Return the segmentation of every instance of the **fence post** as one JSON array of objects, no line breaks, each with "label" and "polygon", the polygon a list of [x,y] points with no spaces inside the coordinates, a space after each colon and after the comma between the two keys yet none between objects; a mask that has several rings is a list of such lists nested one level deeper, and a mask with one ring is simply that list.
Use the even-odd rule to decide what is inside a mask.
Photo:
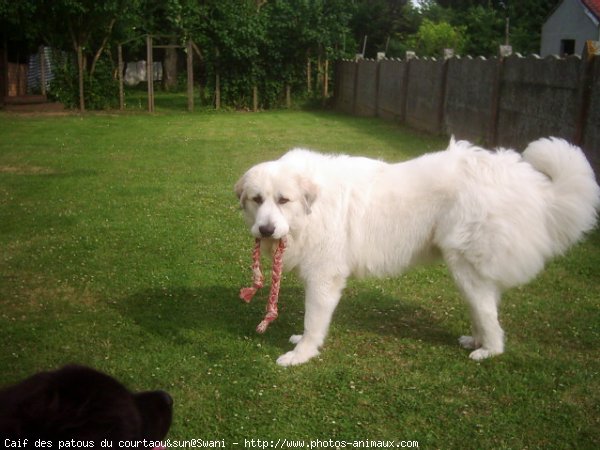
[{"label": "fence post", "polygon": [[488,133],[486,145],[493,147],[499,145],[498,138],[499,116],[500,108],[501,88],[503,79],[504,57],[500,55],[497,61],[492,90],[492,92],[490,122],[488,126]]},{"label": "fence post", "polygon": [[437,129],[438,134],[442,134],[444,131],[444,119],[446,99],[447,81],[449,58],[444,58],[442,68],[440,92],[440,99],[438,107],[437,116]]},{"label": "fence post", "polygon": [[598,59],[595,55],[600,54],[600,42],[596,41],[586,41],[582,56],[578,93],[579,94],[577,116],[575,119],[575,133],[573,139],[574,145],[582,146],[584,138],[586,125],[590,104],[590,98],[592,91],[592,80],[594,65]]},{"label": "fence post", "polygon": [[357,114],[356,108],[357,102],[358,84],[359,72],[359,68],[361,60],[357,60],[355,63],[355,71],[353,91],[352,108],[352,114],[355,115]]},{"label": "fence post", "polygon": [[45,54],[45,50],[43,45],[39,46],[39,53],[40,75],[40,80],[41,94],[46,97],[46,81],[45,60],[46,62]]},{"label": "fence post", "polygon": [[310,95],[312,92],[312,81],[311,75],[312,69],[310,55],[310,50],[308,50],[307,53],[307,62],[306,66],[307,82],[307,93]]},{"label": "fence post", "polygon": [[79,43],[77,46],[77,59],[78,63],[79,83],[79,107],[81,112],[85,111],[84,85],[84,63],[82,46]]},{"label": "fence post", "polygon": [[194,100],[193,77],[193,54],[192,41],[190,38],[187,43],[187,102],[187,106],[188,112],[193,112],[194,108]]},{"label": "fence post", "polygon": [[124,68],[122,52],[122,45],[118,43],[117,51],[118,49],[118,71],[119,93],[119,108],[121,111],[124,110],[124,97],[123,74],[123,70]]},{"label": "fence post", "polygon": [[327,98],[329,94],[328,89],[329,78],[328,74],[329,68],[329,60],[330,59],[326,58],[324,64],[323,83],[323,87],[322,92],[323,100],[324,102]]},{"label": "fence post", "polygon": [[340,102],[343,95],[342,88],[343,78],[343,72],[341,68],[343,61],[337,60],[334,64],[334,90],[333,95],[335,108],[338,109],[340,108]]},{"label": "fence post", "polygon": [[153,64],[153,49],[152,36],[148,34],[146,38],[147,50],[146,72],[147,78],[148,104],[148,112],[154,112],[154,87],[153,83],[154,79]]},{"label": "fence post", "polygon": [[411,60],[415,58],[414,52],[406,52],[405,60],[406,62],[404,72],[404,78],[403,83],[401,87],[402,91],[401,99],[402,103],[401,108],[401,115],[400,122],[405,124],[407,120],[408,90],[410,71]]},{"label": "fence post", "polygon": [[220,79],[220,75],[218,71],[217,71],[215,75],[215,109],[218,110],[220,109],[221,103]]},{"label": "fence post", "polygon": [[380,74],[381,60],[377,58],[376,62],[375,75],[375,90],[374,115],[375,117],[379,117],[379,102],[380,80]]}]

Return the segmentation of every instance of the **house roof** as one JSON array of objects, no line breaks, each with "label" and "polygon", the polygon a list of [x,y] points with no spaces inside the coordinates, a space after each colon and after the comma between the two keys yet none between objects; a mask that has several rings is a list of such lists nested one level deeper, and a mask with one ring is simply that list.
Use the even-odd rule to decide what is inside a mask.
[{"label": "house roof", "polygon": [[590,12],[594,15],[596,19],[600,21],[600,0],[581,0],[581,1]]}]

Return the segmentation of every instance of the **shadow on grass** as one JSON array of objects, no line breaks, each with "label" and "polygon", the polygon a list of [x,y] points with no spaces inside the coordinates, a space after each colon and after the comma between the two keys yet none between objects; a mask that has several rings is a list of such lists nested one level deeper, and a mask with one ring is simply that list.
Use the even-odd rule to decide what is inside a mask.
[{"label": "shadow on grass", "polygon": [[[325,109],[306,110],[313,115],[327,121],[328,125],[337,124],[341,126],[352,127],[361,134],[371,137],[391,148],[398,149],[403,157],[394,157],[390,155],[382,159],[392,163],[421,156],[424,152],[432,152],[444,150],[447,146],[449,139],[445,136],[435,136],[392,120],[387,120],[375,117],[362,117],[349,115],[338,111]],[[364,155],[364,150],[359,150],[354,154]],[[346,148],[337,150],[347,152]]]},{"label": "shadow on grass", "polygon": [[[167,338],[186,335],[186,330],[213,333],[217,335],[224,333],[240,336],[246,336],[255,332],[256,325],[263,319],[268,290],[258,293],[251,303],[247,304],[239,299],[239,288],[220,286],[206,286],[193,288],[185,287],[178,288],[152,289],[140,292],[115,303],[115,307],[122,314],[150,333]],[[285,297],[300,297],[299,288],[292,292],[288,289]],[[286,315],[288,306],[280,304],[280,316]],[[275,325],[271,325],[269,332],[275,329]]]},{"label": "shadow on grass", "polygon": [[[207,334],[211,336],[228,335],[236,337],[254,336],[256,325],[263,319],[268,289],[258,293],[251,303],[247,304],[238,298],[239,288],[219,286],[206,286],[194,288],[155,289],[143,291],[117,302],[115,306],[123,316],[127,317],[143,329],[162,338],[186,343],[191,339],[197,339],[196,334]],[[367,291],[354,298],[342,299],[332,323],[338,329],[345,329],[351,334],[377,334],[382,336],[429,342],[438,345],[455,345],[456,337],[447,331],[427,309],[395,299],[378,297],[376,292]],[[304,310],[303,289],[291,287],[282,292],[279,305],[279,318],[272,323],[265,335],[267,341],[279,346],[284,345],[291,334],[298,334],[303,330]]]},{"label": "shadow on grass", "polygon": [[426,342],[437,345],[455,346],[457,337],[453,334],[426,308],[393,297],[383,296],[377,291],[361,291],[356,298],[348,299],[347,303],[342,299],[337,316],[338,325],[366,333],[375,333],[381,336]]}]

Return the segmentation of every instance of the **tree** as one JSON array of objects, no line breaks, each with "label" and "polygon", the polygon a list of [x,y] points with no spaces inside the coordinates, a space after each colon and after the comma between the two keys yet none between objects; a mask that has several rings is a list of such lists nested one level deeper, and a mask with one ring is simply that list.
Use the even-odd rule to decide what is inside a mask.
[{"label": "tree", "polygon": [[217,78],[220,80],[220,92],[224,100],[238,107],[244,107],[250,105],[251,90],[263,75],[263,69],[259,63],[259,53],[265,42],[266,19],[261,3],[256,4],[256,0],[212,0],[205,3],[202,7],[202,19],[198,27],[192,34],[193,39],[198,42],[203,51],[206,61],[207,76],[214,88]]},{"label": "tree", "polygon": [[8,41],[13,45],[17,45],[23,52],[34,51],[39,43],[40,25],[35,19],[37,8],[37,4],[36,0],[23,0],[19,1],[9,0],[0,0],[0,34],[5,42]]},{"label": "tree", "polygon": [[554,0],[525,0],[507,2],[507,12],[510,22],[510,26],[509,33],[510,43],[515,51],[526,54],[539,52],[541,37],[541,33],[542,25],[558,2]]},{"label": "tree", "polygon": [[434,23],[428,19],[424,19],[418,31],[414,37],[413,44],[414,48],[419,55],[428,56],[442,56],[444,48],[453,48],[458,54],[463,51],[465,43],[464,32],[464,27],[455,27],[446,22]]},{"label": "tree", "polygon": [[[478,55],[488,56],[497,54],[499,45],[504,44],[505,19],[502,12],[492,8],[487,8],[479,5],[468,8],[464,13],[464,20],[459,21],[464,24],[465,45],[464,50],[465,54],[480,56]],[[460,22],[456,19],[455,22]]]},{"label": "tree", "polygon": [[[311,85],[316,78],[324,87],[327,82],[327,63],[330,59],[355,54],[356,42],[348,25],[355,12],[357,4],[366,0],[349,1],[345,0],[107,0],[100,2],[89,0],[0,0],[0,24],[21,42],[34,48],[42,42],[61,50],[70,49],[78,55],[76,77],[72,83],[81,110],[86,106],[87,92],[97,84],[99,68],[114,66],[114,54],[109,53],[116,43],[124,42],[147,33],[173,36],[171,43],[182,45],[191,37],[201,50],[203,78],[213,88],[220,78],[223,101],[237,107],[248,107],[252,87],[260,89],[263,106],[269,107],[277,103],[285,86],[296,89]],[[405,4],[406,0],[387,0],[386,5]],[[137,41],[132,41],[128,46],[131,51],[142,50],[141,45],[136,50]],[[165,74],[169,79],[169,58],[166,58]],[[63,86],[69,91],[71,85],[66,81]],[[103,77],[109,84],[110,77]]]},{"label": "tree", "polygon": [[[365,37],[367,38],[366,52],[365,56],[371,58],[375,57],[377,52],[384,52],[388,46],[390,38],[398,34],[402,34],[410,24],[405,21],[409,5],[408,0],[355,0],[356,9],[351,19],[350,25],[353,31],[355,40],[359,43],[359,47],[355,49],[355,53],[361,53]],[[413,27],[412,32],[417,30]]]},{"label": "tree", "polygon": [[[171,45],[185,46],[193,30],[198,27],[202,17],[202,2],[197,0],[140,0],[140,7],[136,10],[135,29],[137,34],[151,34],[160,36]],[[163,71],[163,89],[172,90],[177,87],[177,73],[178,53],[175,47],[164,48]]]},{"label": "tree", "polygon": [[[514,51],[526,54],[538,51],[542,26],[551,11],[557,4],[557,0],[522,0],[518,1],[500,0],[437,0],[436,4],[451,15],[450,23],[456,26],[465,26],[466,49],[470,54],[487,56],[496,55],[498,51],[498,45],[504,43],[507,38]],[[506,36],[505,26],[508,22],[508,36]]]},{"label": "tree", "polygon": [[40,34],[48,44],[56,48],[65,49],[70,45],[77,55],[77,60],[79,84],[79,109],[85,110],[85,99],[84,90],[85,82],[93,83],[95,71],[98,63],[110,40],[114,26],[117,20],[127,21],[139,5],[138,0],[107,0],[99,2],[92,0],[41,0],[38,4],[36,14],[37,21],[44,24]]},{"label": "tree", "polygon": [[321,61],[324,71],[324,61],[344,53],[344,42],[353,42],[347,25],[352,13],[352,4],[344,0],[271,0],[267,2],[246,0],[210,0],[203,3],[202,19],[193,34],[194,39],[203,50],[209,83],[214,86],[218,77],[223,101],[240,108],[249,107],[251,102],[251,87],[259,89],[262,106],[269,107],[278,103],[286,87],[300,89],[306,82],[307,61]]}]

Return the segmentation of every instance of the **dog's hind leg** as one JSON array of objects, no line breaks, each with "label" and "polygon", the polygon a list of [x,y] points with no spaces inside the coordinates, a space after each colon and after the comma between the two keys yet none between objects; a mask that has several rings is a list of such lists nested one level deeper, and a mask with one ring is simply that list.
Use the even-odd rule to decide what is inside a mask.
[{"label": "dog's hind leg", "polygon": [[481,360],[504,352],[504,333],[498,320],[498,308],[501,296],[500,290],[493,281],[484,279],[471,264],[461,258],[453,259],[450,267],[455,280],[470,308],[473,336],[462,336],[458,342],[465,348],[474,350],[470,355],[470,359]]},{"label": "dog's hind leg", "polygon": [[277,363],[282,366],[287,366],[301,364],[319,354],[319,349],[325,341],[333,313],[338,303],[345,285],[345,278],[340,276],[327,279],[321,277],[317,280],[307,280],[306,287],[304,330],[303,335],[294,335],[290,338],[290,342],[295,343],[296,347],[278,358]]}]

